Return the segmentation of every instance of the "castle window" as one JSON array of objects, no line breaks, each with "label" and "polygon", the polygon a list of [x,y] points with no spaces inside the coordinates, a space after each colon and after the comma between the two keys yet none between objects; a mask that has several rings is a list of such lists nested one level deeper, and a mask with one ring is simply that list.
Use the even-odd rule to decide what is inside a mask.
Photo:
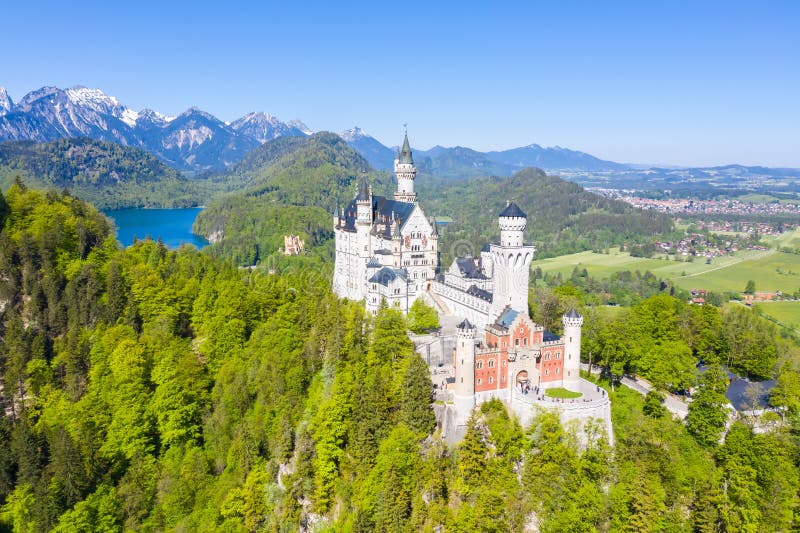
[{"label": "castle window", "polygon": [[494,368],[494,360],[489,360],[488,363],[488,367],[490,368]]},{"label": "castle window", "polygon": [[477,384],[480,385],[482,384],[482,379],[480,378],[477,379]]},{"label": "castle window", "polygon": [[545,371],[545,375],[548,376],[549,376],[550,371],[548,370],[550,369],[546,369]]},{"label": "castle window", "polygon": [[460,380],[461,383],[463,383],[463,377],[461,377]]},{"label": "castle window", "polygon": [[561,354],[558,350],[555,355],[555,359],[560,359],[560,356]]},{"label": "castle window", "polygon": [[519,338],[515,339],[515,346],[519,346],[520,342],[519,344],[519,339],[517,339]]},{"label": "castle window", "polygon": [[555,373],[555,374],[559,374],[560,373],[560,369],[557,367],[556,366]]},{"label": "castle window", "polygon": [[546,360],[550,360],[550,355],[548,352],[546,355],[545,353],[544,359]]},{"label": "castle window", "polygon": [[489,383],[492,384],[493,382],[493,377],[490,376],[489,379]]},{"label": "castle window", "polygon": [[523,345],[527,345],[528,343],[528,339],[527,337],[523,339]]},{"label": "castle window", "polygon": [[483,367],[483,362],[481,361],[479,361],[476,366],[478,369],[482,369]]}]

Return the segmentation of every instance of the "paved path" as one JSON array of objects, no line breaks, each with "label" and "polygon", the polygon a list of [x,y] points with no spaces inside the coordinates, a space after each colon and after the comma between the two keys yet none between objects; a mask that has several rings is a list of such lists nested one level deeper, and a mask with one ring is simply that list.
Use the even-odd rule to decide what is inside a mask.
[{"label": "paved path", "polygon": [[[661,391],[665,400],[664,405],[669,411],[683,420],[688,415],[688,405],[679,396]],[[621,384],[640,393],[643,397],[654,388],[649,382],[640,378],[634,378],[625,376],[621,380]],[[599,374],[601,370],[599,366],[593,365],[592,374]],[[588,364],[582,363],[581,369],[588,372]]]},{"label": "paved path", "polygon": [[[682,401],[682,399],[676,395],[661,391],[664,398],[664,405],[668,410],[681,419],[685,419],[688,413],[688,405]],[[652,385],[646,381],[639,378],[631,378],[626,376],[621,379],[622,384],[638,392],[644,396],[653,389]]]}]

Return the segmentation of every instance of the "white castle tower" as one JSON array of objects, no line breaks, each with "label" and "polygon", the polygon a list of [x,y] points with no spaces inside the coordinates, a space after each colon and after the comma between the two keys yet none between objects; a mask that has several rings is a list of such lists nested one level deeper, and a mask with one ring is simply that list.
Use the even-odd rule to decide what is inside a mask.
[{"label": "white castle tower", "polygon": [[455,425],[465,425],[475,405],[475,345],[476,327],[466,319],[457,326],[455,357],[455,374],[456,378],[454,400],[457,415]]},{"label": "white castle tower", "polygon": [[564,342],[564,362],[563,379],[564,385],[577,384],[580,377],[581,332],[581,328],[583,323],[583,318],[575,309],[571,309],[569,312],[563,315],[562,319],[564,327],[562,339]]},{"label": "white castle tower", "polygon": [[414,183],[416,172],[413,160],[412,154],[406,131],[403,144],[397,158],[394,162],[394,171],[396,175],[398,184],[397,191],[394,196],[395,200],[403,202],[416,203],[416,194],[414,190]]},{"label": "white castle tower", "polygon": [[370,258],[370,233],[372,225],[373,203],[371,186],[368,185],[366,178],[362,178],[356,200],[356,217],[355,228],[357,247],[357,258],[355,258],[355,279],[348,280],[351,285],[350,298],[357,301],[366,298],[365,284],[367,277],[367,270],[366,266]]},{"label": "white castle tower", "polygon": [[500,237],[500,244],[494,244],[489,247],[492,260],[493,298],[489,318],[494,319],[507,306],[521,313],[528,313],[528,297],[530,265],[534,256],[535,248],[530,245],[523,245],[523,235],[527,222],[527,215],[512,201],[499,215]]}]

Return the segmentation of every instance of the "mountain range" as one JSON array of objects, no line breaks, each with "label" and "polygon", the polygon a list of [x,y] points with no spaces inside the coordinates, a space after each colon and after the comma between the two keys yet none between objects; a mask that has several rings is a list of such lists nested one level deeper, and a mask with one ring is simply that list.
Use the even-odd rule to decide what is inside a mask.
[{"label": "mountain range", "polygon": [[267,140],[283,136],[304,136],[311,131],[300,121],[285,123],[266,113],[250,113],[228,125],[210,114],[193,107],[174,118],[149,109],[135,111],[99,90],[79,86],[67,89],[45,87],[31,92],[15,103],[4,89],[0,87],[0,140],[29,140],[43,142],[64,138],[85,137],[144,149],[178,170],[194,173],[220,170],[241,160],[251,150]]},{"label": "mountain range", "polygon": [[[241,162],[252,150],[268,141],[283,137],[306,137],[313,132],[299,120],[284,122],[265,112],[249,113],[231,122],[226,122],[193,106],[174,118],[150,109],[135,111],[100,90],[78,86],[70,88],[44,87],[27,94],[16,103],[0,86],[0,141],[30,141],[45,142],[59,139],[84,137],[143,149],[188,176],[223,172]],[[523,168],[537,167],[590,187],[653,189],[727,189],[800,191],[800,170],[731,165],[716,167],[679,168],[647,168],[604,160],[583,152],[560,147],[542,147],[536,143],[507,150],[482,152],[461,146],[449,147],[436,146],[428,150],[414,150],[414,158],[420,175],[446,180],[457,180],[491,176],[507,177]],[[391,171],[398,148],[386,146],[359,128],[355,127],[338,135],[376,169]]]}]

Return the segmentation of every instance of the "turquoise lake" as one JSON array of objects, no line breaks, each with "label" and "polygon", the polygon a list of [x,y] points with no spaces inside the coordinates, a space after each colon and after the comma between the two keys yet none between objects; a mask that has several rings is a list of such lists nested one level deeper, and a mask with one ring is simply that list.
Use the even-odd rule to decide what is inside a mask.
[{"label": "turquoise lake", "polygon": [[127,209],[104,211],[105,215],[113,219],[117,229],[117,237],[121,244],[126,247],[132,244],[135,238],[142,239],[150,237],[156,241],[159,237],[167,247],[174,249],[185,243],[194,244],[198,249],[203,247],[209,243],[202,237],[192,233],[192,226],[198,214],[203,208],[185,208],[183,209]]}]

